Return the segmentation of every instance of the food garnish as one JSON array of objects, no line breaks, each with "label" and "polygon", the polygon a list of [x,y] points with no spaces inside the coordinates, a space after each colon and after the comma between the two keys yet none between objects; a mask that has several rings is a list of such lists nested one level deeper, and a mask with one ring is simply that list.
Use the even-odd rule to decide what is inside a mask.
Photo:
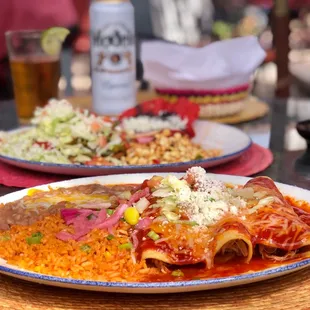
[{"label": "food garnish", "polygon": [[68,29],[61,27],[53,27],[44,31],[41,36],[41,46],[45,53],[50,54],[48,55],[54,56],[58,55],[61,49],[63,43],[70,32]]},{"label": "food garnish", "polygon": [[26,238],[27,243],[30,245],[36,244],[40,244],[41,242],[41,238],[42,240],[43,236],[41,232],[36,232],[31,235],[31,237]]}]

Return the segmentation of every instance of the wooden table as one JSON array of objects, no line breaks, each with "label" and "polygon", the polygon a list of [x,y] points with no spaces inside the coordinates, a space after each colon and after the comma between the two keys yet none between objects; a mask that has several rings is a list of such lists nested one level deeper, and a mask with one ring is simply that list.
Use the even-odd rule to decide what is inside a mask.
[{"label": "wooden table", "polygon": [[120,294],[102,293],[79,291],[36,285],[30,283],[12,279],[5,276],[0,276],[1,285],[0,290],[0,310],[44,310],[48,309],[59,310],[97,310],[101,309],[122,310],[145,310],[162,309],[195,310],[231,310],[235,309],[242,310],[306,310],[310,309],[310,269],[293,274],[257,284],[220,290],[166,295],[138,295]]}]

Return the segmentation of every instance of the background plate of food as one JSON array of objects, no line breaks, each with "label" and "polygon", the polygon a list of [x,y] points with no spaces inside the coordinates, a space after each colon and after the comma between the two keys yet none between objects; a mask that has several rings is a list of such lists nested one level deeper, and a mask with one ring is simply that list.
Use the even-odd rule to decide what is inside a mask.
[{"label": "background plate of food", "polygon": [[222,164],[237,158],[241,155],[250,147],[252,142],[249,136],[240,130],[233,127],[212,122],[197,120],[200,108],[186,100],[181,99],[173,105],[161,99],[155,99],[125,112],[116,119],[94,115],[89,111],[74,108],[67,100],[51,100],[46,107],[37,109],[31,122],[33,126],[0,133],[0,161],[23,168],[39,171],[60,174],[88,176],[133,172],[168,171],[184,171],[191,166],[196,165],[206,168]]},{"label": "background plate of food", "polygon": [[0,272],[18,278],[43,284],[79,289],[99,291],[133,293],[166,293],[205,290],[227,287],[260,281],[284,275],[309,266],[310,225],[310,192],[296,187],[274,183],[269,177],[258,177],[251,179],[243,177],[207,174],[201,167],[192,167],[186,173],[142,174],[129,174],[84,178],[50,184],[9,194],[0,198]]}]

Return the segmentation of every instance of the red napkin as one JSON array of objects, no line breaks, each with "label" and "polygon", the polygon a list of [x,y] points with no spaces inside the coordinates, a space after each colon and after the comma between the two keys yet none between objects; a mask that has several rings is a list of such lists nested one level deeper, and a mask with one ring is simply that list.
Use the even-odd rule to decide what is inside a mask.
[{"label": "red napkin", "polygon": [[[235,160],[226,164],[216,167],[207,169],[207,171],[213,173],[246,176],[252,175],[262,171],[268,167],[273,162],[273,156],[270,150],[262,147],[254,143],[251,148],[242,155],[242,156]],[[0,163],[0,184],[7,186],[22,187],[32,187],[53,182],[54,182],[76,178],[76,176],[69,176],[50,174],[36,172],[15,167],[4,163]]]},{"label": "red napkin", "polygon": [[179,98],[176,102],[172,104],[168,101],[161,98],[157,98],[149,101],[144,102],[140,104],[134,108],[127,110],[120,115],[119,118],[121,120],[125,118],[133,117],[146,114],[149,115],[158,116],[162,112],[173,113],[179,115],[183,119],[187,118],[188,120],[186,131],[191,137],[196,136],[193,129],[193,125],[194,121],[198,118],[199,114],[199,106],[191,102],[185,98]]}]

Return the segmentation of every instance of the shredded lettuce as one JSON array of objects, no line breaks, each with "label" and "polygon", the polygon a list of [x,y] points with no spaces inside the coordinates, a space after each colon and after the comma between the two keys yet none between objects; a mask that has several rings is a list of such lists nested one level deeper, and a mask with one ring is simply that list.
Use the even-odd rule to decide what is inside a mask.
[{"label": "shredded lettuce", "polygon": [[[22,132],[8,134],[4,133],[0,133],[0,154],[12,157],[31,161],[48,162],[64,164],[68,164],[72,163],[81,164],[91,160],[95,157],[103,157],[115,165],[122,164],[119,159],[112,160],[112,155],[125,150],[121,136],[121,127],[99,116],[93,115],[88,111],[75,108],[66,100],[61,100],[51,99],[45,107],[36,109],[31,123],[35,127],[27,128]],[[102,143],[101,137],[105,137],[106,143]]]}]

